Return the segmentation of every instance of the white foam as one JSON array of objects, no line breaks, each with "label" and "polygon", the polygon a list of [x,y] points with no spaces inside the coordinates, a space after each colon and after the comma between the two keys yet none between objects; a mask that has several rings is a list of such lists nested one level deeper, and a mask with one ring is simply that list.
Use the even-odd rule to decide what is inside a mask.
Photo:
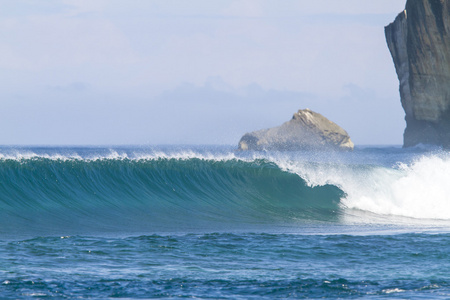
[{"label": "white foam", "polygon": [[61,160],[65,161],[70,160],[79,160],[83,159],[81,156],[75,153],[71,154],[67,154],[55,153],[50,154],[46,153],[42,154],[38,154],[34,152],[30,151],[15,151],[11,153],[0,153],[0,160],[12,160],[19,161],[24,162],[22,161],[37,159],[42,158],[52,160]]},{"label": "white foam", "polygon": [[398,288],[394,288],[390,289],[385,289],[381,291],[386,294],[397,293],[405,292],[405,290]]},{"label": "white foam", "polygon": [[450,220],[450,159],[448,155],[441,154],[420,158],[410,164],[400,164],[391,168],[376,166],[357,166],[333,164],[307,164],[286,166],[282,168],[293,170],[303,178],[312,186],[330,184],[340,187],[348,195],[340,201],[344,207],[361,210],[383,215],[392,215],[424,219],[435,219]]},{"label": "white foam", "polygon": [[201,153],[190,150],[183,150],[183,151],[168,153],[159,151],[152,153],[133,153],[133,159],[138,160],[150,160],[167,159],[184,160],[197,159],[213,161],[224,161],[238,159],[234,153],[228,153],[220,155],[209,153]]},{"label": "white foam", "polygon": [[86,161],[111,160],[131,160],[138,161],[166,159],[185,160],[196,159],[214,161],[240,160],[245,161],[250,161],[258,159],[254,156],[246,158],[238,157],[232,152],[227,152],[223,154],[215,154],[208,152],[201,153],[192,150],[170,151],[169,152],[159,151],[138,152],[134,151],[129,153],[125,151],[113,149],[109,149],[109,150],[97,153],[90,153],[82,155],[73,151],[69,153],[58,152],[48,153],[38,153],[28,150],[22,150],[12,151],[5,153],[0,153],[0,160],[13,160],[23,162],[27,160],[42,159],[69,161],[79,160]]}]

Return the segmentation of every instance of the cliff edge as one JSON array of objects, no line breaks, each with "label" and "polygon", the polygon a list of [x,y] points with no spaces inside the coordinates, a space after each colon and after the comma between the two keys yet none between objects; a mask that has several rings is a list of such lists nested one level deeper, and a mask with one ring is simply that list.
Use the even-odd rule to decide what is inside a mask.
[{"label": "cliff edge", "polygon": [[289,151],[313,149],[338,150],[353,150],[354,145],[346,131],[320,114],[314,112],[308,109],[304,109],[295,113],[290,121],[284,123],[280,126],[272,128],[260,130],[245,134],[241,139],[239,143],[238,150],[266,150]]},{"label": "cliff edge", "polygon": [[400,86],[401,103],[405,111],[406,128],[404,134],[404,147],[414,146],[421,143],[442,146],[450,149],[450,17],[450,0],[408,0],[404,11],[397,16],[394,22],[385,27],[385,33],[387,44],[393,59]]}]

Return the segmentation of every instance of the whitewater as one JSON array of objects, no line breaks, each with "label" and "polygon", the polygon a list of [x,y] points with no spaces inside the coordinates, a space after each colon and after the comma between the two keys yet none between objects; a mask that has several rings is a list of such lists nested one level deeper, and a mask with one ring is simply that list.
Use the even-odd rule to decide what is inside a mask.
[{"label": "whitewater", "polygon": [[450,298],[450,183],[450,153],[439,149],[387,147],[358,147],[352,152],[240,152],[229,146],[124,146],[120,147],[0,147],[0,295],[9,298],[49,297],[70,298],[183,298],[187,297],[232,299],[315,298],[397,298]]}]

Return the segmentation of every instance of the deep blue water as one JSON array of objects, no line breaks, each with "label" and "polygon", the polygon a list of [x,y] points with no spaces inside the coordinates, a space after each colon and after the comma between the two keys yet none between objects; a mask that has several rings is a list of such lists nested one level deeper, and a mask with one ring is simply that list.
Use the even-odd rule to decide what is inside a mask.
[{"label": "deep blue water", "polygon": [[450,154],[440,150],[406,149],[395,147],[359,147],[353,152],[235,152],[232,147],[217,146],[133,147],[0,147],[0,298],[54,297],[59,298],[189,298],[224,299],[321,298],[450,298],[450,160]]}]

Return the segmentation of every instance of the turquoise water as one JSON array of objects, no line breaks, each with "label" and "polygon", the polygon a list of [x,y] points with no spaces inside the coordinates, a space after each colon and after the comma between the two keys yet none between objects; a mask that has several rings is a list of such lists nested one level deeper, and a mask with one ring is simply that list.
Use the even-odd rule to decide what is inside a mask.
[{"label": "turquoise water", "polygon": [[51,297],[62,298],[188,298],[221,299],[325,298],[450,298],[450,293],[450,155],[442,151],[417,149],[406,150],[393,147],[357,148],[354,152],[336,153],[291,152],[287,153],[254,152],[250,153],[235,152],[231,147],[87,147],[83,148],[57,147],[4,147],[0,149],[0,297],[11,298]]}]

